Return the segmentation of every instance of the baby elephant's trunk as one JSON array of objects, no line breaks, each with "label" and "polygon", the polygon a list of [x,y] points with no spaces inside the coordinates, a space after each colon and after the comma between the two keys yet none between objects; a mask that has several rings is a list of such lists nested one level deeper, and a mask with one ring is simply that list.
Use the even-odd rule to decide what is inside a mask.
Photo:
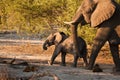
[{"label": "baby elephant's trunk", "polygon": [[47,39],[43,44],[43,49],[46,50],[47,50],[48,43]]}]

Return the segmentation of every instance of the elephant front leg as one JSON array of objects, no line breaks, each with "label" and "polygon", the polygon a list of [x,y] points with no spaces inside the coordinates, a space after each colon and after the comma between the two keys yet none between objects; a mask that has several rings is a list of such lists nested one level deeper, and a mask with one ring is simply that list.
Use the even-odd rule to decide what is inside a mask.
[{"label": "elephant front leg", "polygon": [[56,46],[53,54],[51,58],[51,60],[49,64],[52,65],[55,59],[59,54],[61,51],[61,46],[57,46],[57,48]]},{"label": "elephant front leg", "polygon": [[62,52],[61,57],[61,61],[62,63],[61,64],[62,66],[66,66],[65,57],[66,57],[66,53],[64,52]]},{"label": "elephant front leg", "polygon": [[97,57],[100,50],[105,43],[108,39],[111,32],[111,28],[109,27],[100,27],[97,31],[96,36],[94,40],[94,43],[93,44],[91,53],[89,63],[87,69],[91,70],[93,68],[96,58]]},{"label": "elephant front leg", "polygon": [[119,49],[118,44],[114,44],[108,43],[110,44],[110,48],[113,59],[113,60],[115,64],[116,71],[120,71],[120,62],[119,53]]}]

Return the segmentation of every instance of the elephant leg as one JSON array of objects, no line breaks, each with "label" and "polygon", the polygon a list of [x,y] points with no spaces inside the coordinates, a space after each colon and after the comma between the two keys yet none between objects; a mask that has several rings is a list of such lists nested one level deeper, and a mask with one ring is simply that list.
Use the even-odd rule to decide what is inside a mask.
[{"label": "elephant leg", "polygon": [[65,60],[66,54],[65,52],[62,52],[61,56],[62,60],[61,63],[62,61],[61,65],[63,66],[66,66]]},{"label": "elephant leg", "polygon": [[76,54],[74,54],[74,59],[72,67],[77,67],[77,63],[79,56]]},{"label": "elephant leg", "polygon": [[113,30],[112,35],[108,41],[109,41],[110,48],[113,59],[114,63],[116,67],[116,71],[120,71],[120,63],[119,50],[120,38],[118,34],[120,32],[117,33],[115,30],[114,32]]},{"label": "elephant leg", "polygon": [[119,49],[118,44],[113,44],[109,42],[111,52],[115,66],[116,67],[116,71],[120,71],[120,62],[119,53]]},{"label": "elephant leg", "polygon": [[50,65],[52,65],[56,57],[60,54],[61,50],[62,47],[60,46],[59,46],[55,47],[55,49],[53,55],[52,54]]},{"label": "elephant leg", "polygon": [[94,40],[91,53],[89,63],[87,69],[91,70],[92,69],[95,62],[96,58],[97,57],[100,50],[105,43],[108,39],[111,32],[111,27],[101,27],[99,28],[98,28],[95,39]]},{"label": "elephant leg", "polygon": [[87,55],[83,56],[83,60],[85,64],[85,67],[89,66],[88,65],[87,56],[85,56]]}]

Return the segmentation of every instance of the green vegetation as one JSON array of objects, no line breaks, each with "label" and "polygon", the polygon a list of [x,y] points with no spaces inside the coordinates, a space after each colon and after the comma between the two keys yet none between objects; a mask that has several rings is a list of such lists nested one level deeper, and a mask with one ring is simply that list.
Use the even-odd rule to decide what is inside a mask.
[{"label": "green vegetation", "polygon": [[[81,4],[82,0],[0,0],[0,30],[15,30],[19,33],[24,32],[24,33],[41,34],[45,34],[46,36],[48,35],[53,31],[57,29],[59,31],[63,31],[68,34],[70,34],[70,31],[69,26],[64,24],[63,22],[66,21],[70,21],[75,12],[80,4]],[[86,27],[80,28],[79,31],[80,36],[84,37],[88,42],[92,42],[91,41],[94,35],[95,31],[96,30],[91,29],[87,24]],[[120,2],[120,0],[116,0],[119,2]]]},{"label": "green vegetation", "polygon": [[54,27],[57,28],[63,27],[63,21],[70,20],[71,20],[72,15],[74,14],[75,10],[76,9],[80,2],[79,0],[1,0],[0,3],[0,29],[3,30],[9,30],[13,29],[18,31],[19,32],[23,31],[31,33],[40,33],[45,30],[47,29],[50,30],[54,28]]},{"label": "green vegetation", "polygon": [[120,5],[120,0],[114,0],[117,1]]}]

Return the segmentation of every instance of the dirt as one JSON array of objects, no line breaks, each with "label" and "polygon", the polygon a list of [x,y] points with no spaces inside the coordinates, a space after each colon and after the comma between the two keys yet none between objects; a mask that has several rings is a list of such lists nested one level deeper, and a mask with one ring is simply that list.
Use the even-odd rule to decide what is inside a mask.
[{"label": "dirt", "polygon": [[[108,44],[105,45],[101,50],[97,58],[96,63],[99,64],[99,65],[103,71],[104,72],[92,72],[92,70],[86,70],[82,59],[79,59],[78,62],[77,68],[75,68],[71,67],[71,66],[73,62],[73,56],[69,54],[67,54],[66,59],[67,66],[62,66],[60,65],[61,61],[61,56],[59,55],[56,59],[53,65],[49,65],[48,62],[51,58],[54,48],[54,46],[50,47],[47,51],[44,51],[42,48],[42,41],[30,40],[17,40],[10,40],[4,41],[7,39],[1,39],[0,42],[0,80],[120,80],[120,73],[118,72],[114,72],[114,66],[112,58],[110,53]],[[90,56],[91,46],[88,45],[88,52]],[[88,58],[89,60],[89,57]]]},{"label": "dirt", "polygon": [[[0,75],[4,77],[3,74],[3,73],[6,74],[7,77],[12,80],[14,79],[15,80],[119,80],[120,78],[120,74],[118,73],[114,73],[113,68],[114,66],[111,55],[110,55],[108,50],[108,46],[103,47],[101,51],[99,57],[98,55],[96,63],[100,65],[100,66],[103,70],[103,72],[92,72],[92,70],[86,70],[84,66],[83,61],[82,59],[79,59],[78,63],[78,67],[76,68],[71,67],[73,59],[73,56],[68,54],[66,58],[67,65],[65,66],[61,66],[60,64],[61,60],[61,56],[59,55],[55,61],[56,62],[52,65],[49,65],[48,62],[50,60],[52,53],[54,49],[54,46],[50,47],[47,51],[44,51],[42,48],[42,44],[35,44],[26,43],[17,45],[1,45],[0,48],[0,68],[1,72]],[[88,52],[90,52],[90,46],[88,46]]]}]

